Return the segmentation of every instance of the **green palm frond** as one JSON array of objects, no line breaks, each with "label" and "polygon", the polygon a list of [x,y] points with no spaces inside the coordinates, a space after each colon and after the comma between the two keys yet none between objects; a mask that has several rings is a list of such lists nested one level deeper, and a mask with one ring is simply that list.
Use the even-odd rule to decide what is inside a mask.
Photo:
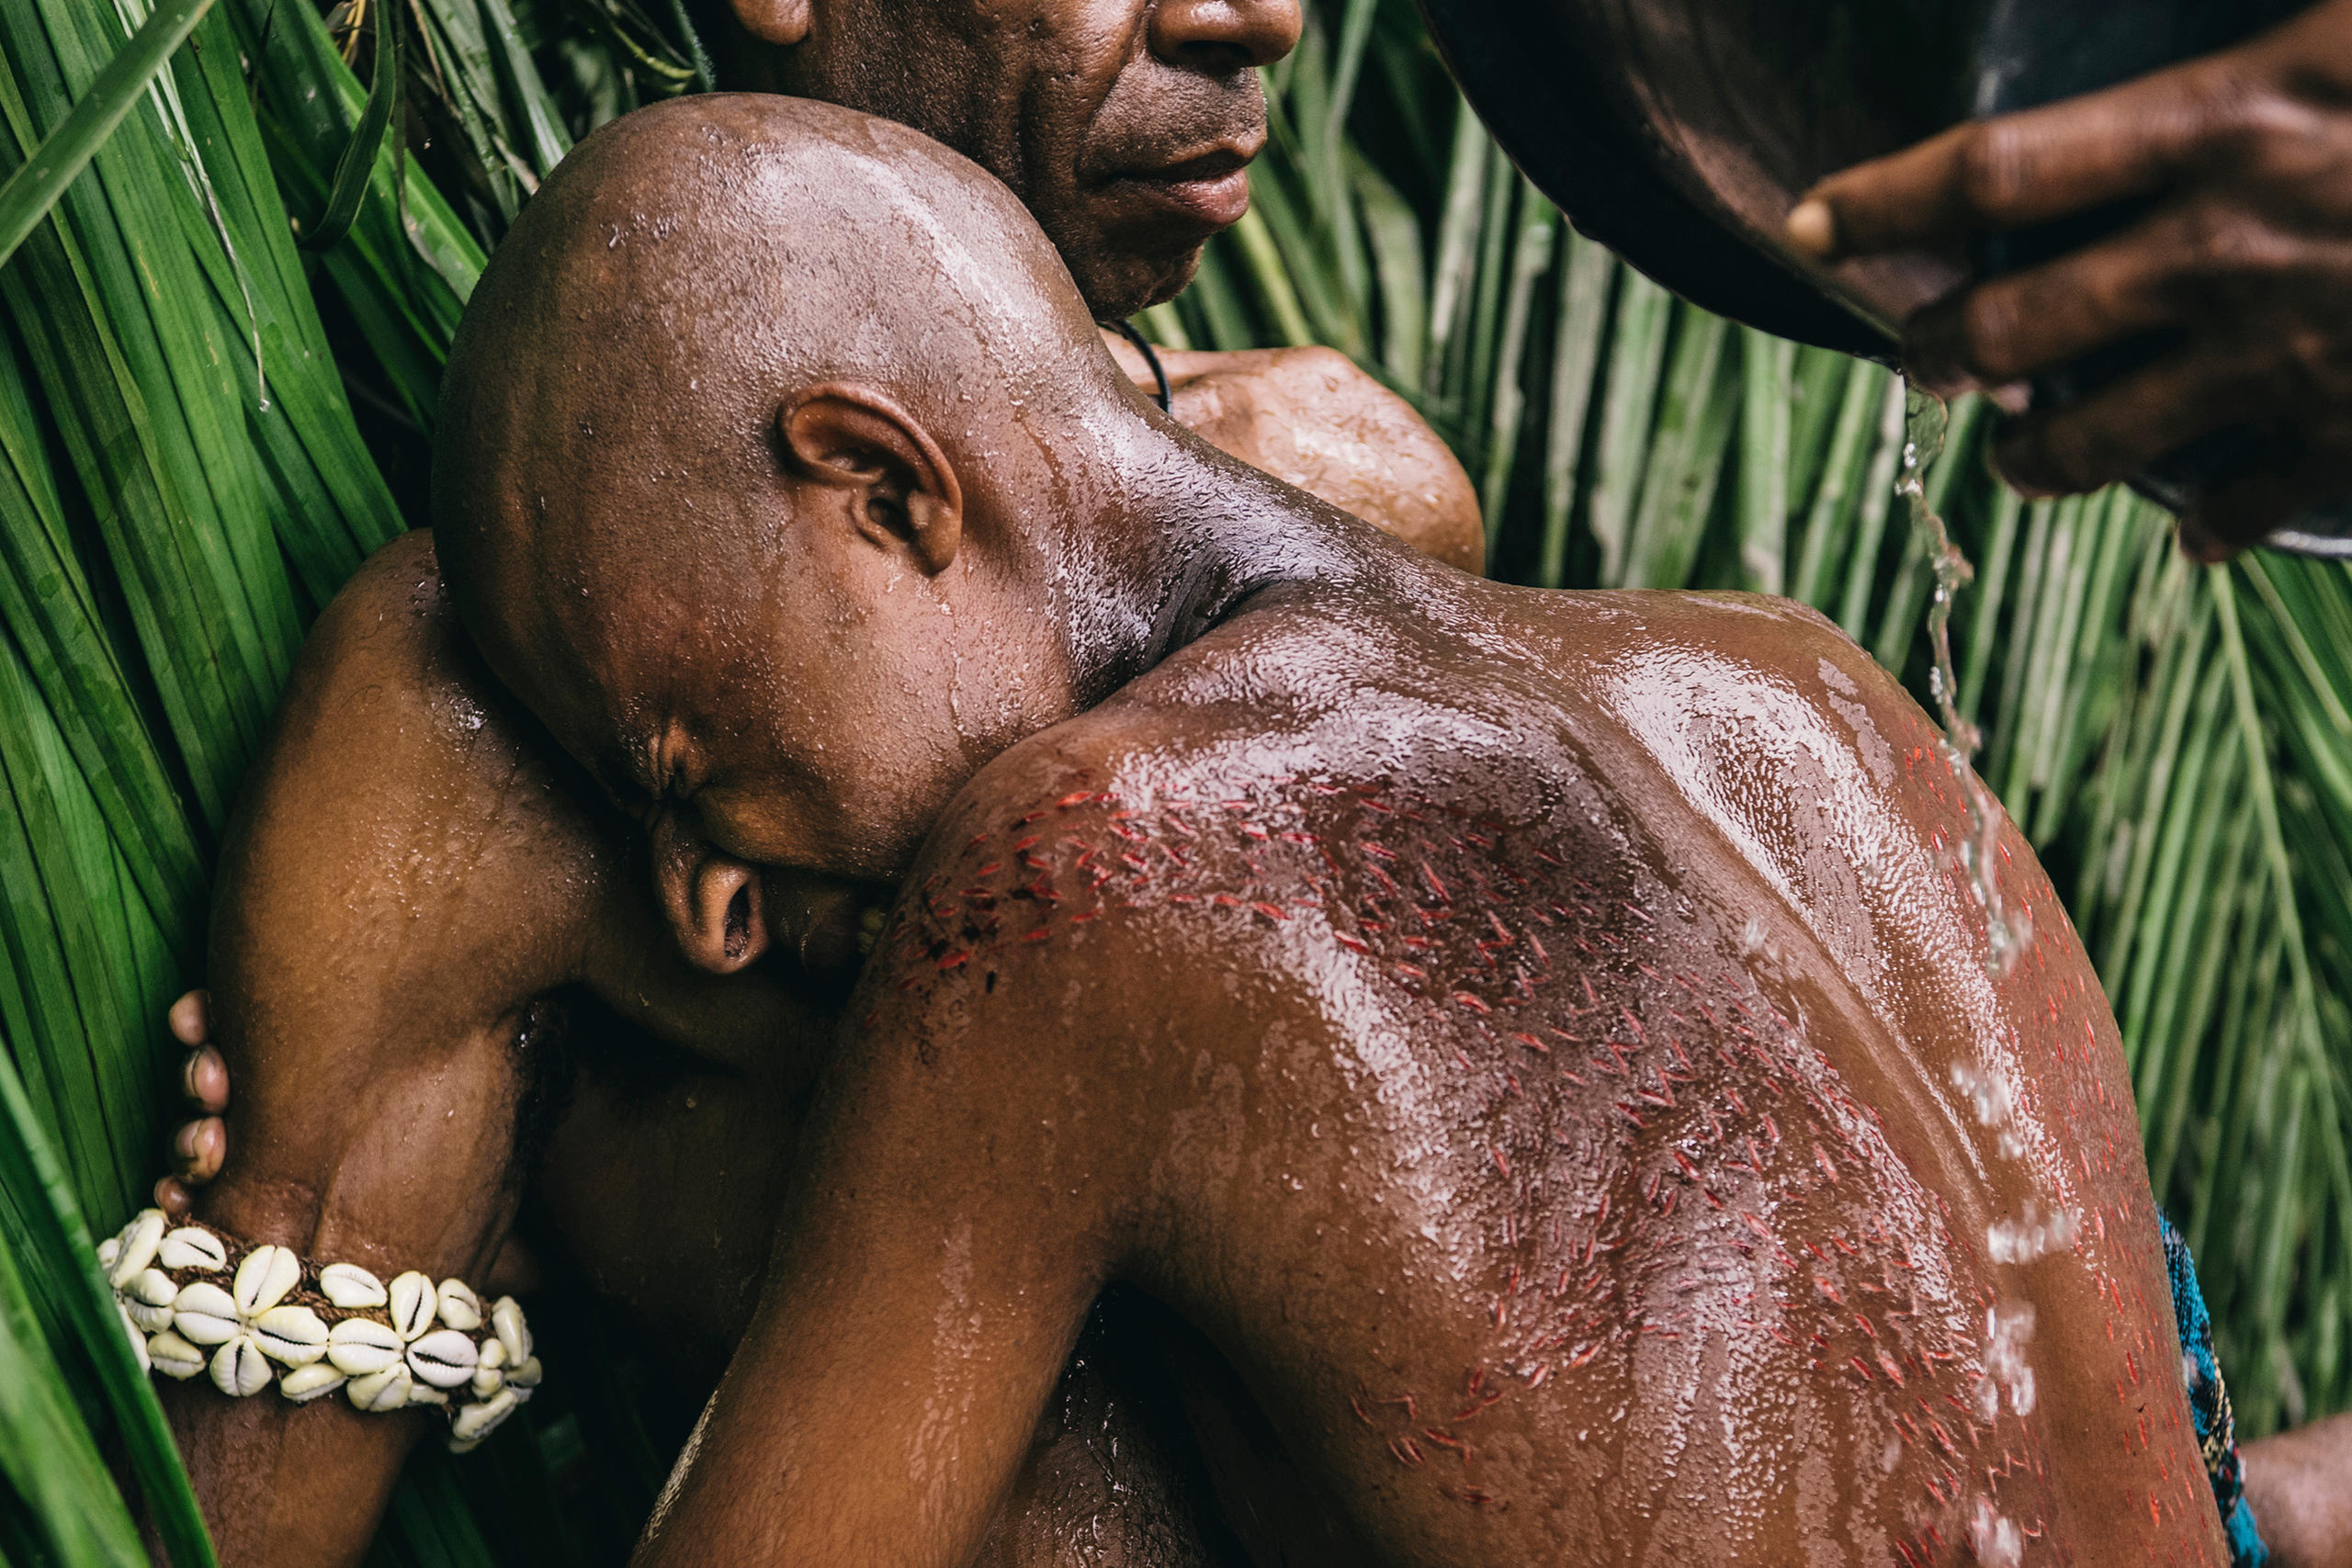
[{"label": "green palm frond", "polygon": [[[310,616],[404,519],[389,479],[433,428],[441,364],[484,256],[567,147],[605,118],[695,84],[700,55],[668,0],[219,0],[149,89],[128,92],[118,128],[0,269],[0,1559],[38,1564],[137,1562],[131,1515],[99,1459],[119,1451],[179,1562],[208,1560],[185,1486],[85,1247],[131,1211],[154,1171],[166,1101],[163,1008],[198,973],[210,849]],[[1960,702],[1987,730],[1982,768],[2057,877],[2122,1023],[2158,1190],[2199,1248],[2242,1422],[2252,1432],[2352,1403],[2343,1325],[2352,1301],[2352,574],[2335,565],[2267,556],[2209,573],[2178,559],[2161,515],[2125,493],[2024,505],[1984,470],[1985,411],[1963,403],[1928,488],[1978,570],[1953,618]],[[1344,350],[1417,403],[1459,450],[1484,502],[1493,570],[1536,584],[1747,587],[1816,604],[1924,694],[1928,567],[1890,491],[1904,437],[1901,390],[1883,370],[1729,325],[1674,299],[1571,230],[1464,112],[1406,0],[1332,0],[1313,9],[1303,48],[1268,73],[1273,130],[1249,220],[1211,246],[1193,288],[1146,318],[1161,340],[1204,348],[1323,342]],[[567,1379],[468,1461],[424,1454],[406,1474],[371,1561],[387,1565],[621,1562],[679,1434],[595,1314],[545,1314]],[[19,170],[148,19],[146,0],[0,0],[0,176]],[[350,230],[311,254],[343,168]],[[379,72],[375,39],[405,40]]]}]

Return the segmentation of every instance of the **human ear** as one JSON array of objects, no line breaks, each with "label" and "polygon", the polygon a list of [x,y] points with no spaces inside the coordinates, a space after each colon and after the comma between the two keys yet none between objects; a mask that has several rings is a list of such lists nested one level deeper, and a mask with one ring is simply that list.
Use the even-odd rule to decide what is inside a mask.
[{"label": "human ear", "polygon": [[960,483],[950,462],[917,420],[893,400],[872,388],[831,381],[808,389],[786,404],[778,415],[778,430],[791,463],[801,474],[820,483],[864,492],[853,511],[859,527],[874,543],[908,548],[925,574],[935,575],[953,562],[960,547],[962,514]]},{"label": "human ear", "polygon": [[756,870],[711,846],[684,818],[685,814],[673,806],[661,810],[651,832],[653,870],[658,901],[685,956],[699,967],[725,976],[747,967],[765,952],[770,939],[762,899],[761,879]]},{"label": "human ear", "polygon": [[730,8],[739,25],[752,37],[782,49],[797,46],[807,39],[811,26],[810,0],[730,0]]}]

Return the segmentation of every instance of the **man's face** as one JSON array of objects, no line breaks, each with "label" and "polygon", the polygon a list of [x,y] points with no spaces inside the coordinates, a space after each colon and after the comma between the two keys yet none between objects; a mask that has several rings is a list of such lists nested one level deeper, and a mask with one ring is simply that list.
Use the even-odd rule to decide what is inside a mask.
[{"label": "man's face", "polygon": [[[746,81],[861,109],[913,126],[978,162],[1016,192],[1057,247],[1098,319],[1117,319],[1172,296],[1189,281],[1205,240],[1241,218],[1249,200],[1243,168],[1265,141],[1265,106],[1254,68],[1287,54],[1301,28],[1296,0],[814,0],[806,39],[784,51],[745,39],[736,63]],[[767,0],[735,0],[748,26]]]}]

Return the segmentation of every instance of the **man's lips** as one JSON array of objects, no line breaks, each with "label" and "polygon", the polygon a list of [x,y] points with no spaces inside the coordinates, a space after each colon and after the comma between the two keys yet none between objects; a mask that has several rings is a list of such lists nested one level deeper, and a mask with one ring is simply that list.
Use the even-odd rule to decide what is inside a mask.
[{"label": "man's lips", "polygon": [[1240,220],[1248,209],[1249,190],[1245,170],[1250,155],[1228,149],[1220,150],[1148,170],[1123,171],[1103,183],[1103,189],[1114,197],[1137,201],[1163,214],[1211,230],[1226,229]]}]

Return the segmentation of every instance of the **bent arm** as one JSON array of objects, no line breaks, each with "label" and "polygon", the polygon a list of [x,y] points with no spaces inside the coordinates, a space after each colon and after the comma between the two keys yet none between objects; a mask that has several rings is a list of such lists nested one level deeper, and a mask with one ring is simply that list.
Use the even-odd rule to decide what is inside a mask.
[{"label": "bent arm", "polygon": [[[223,852],[211,932],[212,1028],[237,1085],[236,1142],[220,1180],[200,1201],[203,1219],[244,1237],[391,1277],[409,1269],[480,1281],[513,1215],[516,1124],[532,1073],[529,1004],[575,970],[603,872],[587,823],[503,716],[452,643],[428,542],[412,536],[379,554],[322,617],[296,671]],[[337,1394],[295,1407],[271,1391],[233,1402],[201,1377],[168,1391],[166,1402],[225,1563],[338,1564],[362,1555],[407,1447],[430,1430],[422,1414],[360,1414]]]},{"label": "bent arm", "polygon": [[936,831],[847,1014],[858,1023],[836,1053],[806,1128],[757,1314],[639,1545],[638,1568],[718,1564],[949,1568],[970,1562],[1016,1473],[1087,1313],[1119,1253],[1136,1141],[1098,1075],[1071,1070],[1071,1060],[1123,1060],[1124,1047],[1096,1039],[1097,1003],[1069,996],[1042,945],[1012,943],[983,976],[933,940],[925,887],[970,873],[957,847],[1007,798],[984,775]]}]

